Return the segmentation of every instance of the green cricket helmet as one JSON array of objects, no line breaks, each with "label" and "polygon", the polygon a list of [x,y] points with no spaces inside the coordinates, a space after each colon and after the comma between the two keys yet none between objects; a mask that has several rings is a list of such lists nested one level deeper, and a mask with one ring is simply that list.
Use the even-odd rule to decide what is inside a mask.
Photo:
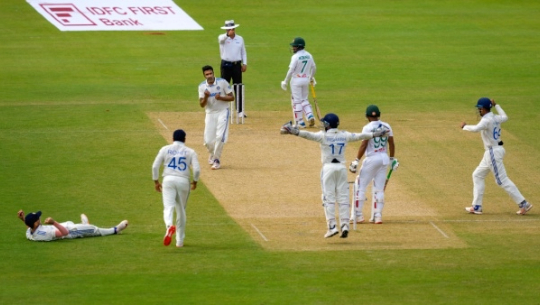
[{"label": "green cricket helmet", "polygon": [[305,46],[305,40],[303,38],[299,37],[295,37],[291,43],[289,44],[293,47],[299,47],[304,48]]}]

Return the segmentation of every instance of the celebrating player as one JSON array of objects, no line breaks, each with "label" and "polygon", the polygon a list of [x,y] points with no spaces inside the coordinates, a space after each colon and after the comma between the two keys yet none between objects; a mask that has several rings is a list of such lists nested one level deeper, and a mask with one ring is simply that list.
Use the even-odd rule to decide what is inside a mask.
[{"label": "celebrating player", "polygon": [[283,90],[287,91],[287,83],[290,82],[292,105],[296,125],[302,128],[306,127],[302,114],[304,114],[309,123],[309,127],[313,127],[315,122],[311,105],[308,99],[308,88],[310,81],[314,87],[317,84],[314,77],[316,72],[316,66],[312,55],[304,49],[305,47],[305,43],[304,39],[300,37],[296,37],[290,44],[294,53],[291,60],[285,80],[280,83]]},{"label": "celebrating player", "polygon": [[[368,184],[373,180],[372,191],[372,217],[370,221],[376,224],[382,224],[382,212],[384,205],[384,189],[386,177],[386,171],[389,165],[395,170],[399,164],[394,157],[395,149],[393,132],[389,124],[379,120],[380,116],[380,109],[375,105],[369,105],[366,110],[366,117],[369,123],[364,126],[362,132],[366,132],[373,131],[383,126],[389,132],[383,137],[377,137],[367,140],[363,140],[357,154],[357,158],[351,164],[349,169],[352,173],[356,173],[357,167],[360,159],[365,155],[360,171],[355,181],[354,205],[351,210],[351,222],[361,223],[365,221],[362,213],[366,189]],[[387,153],[387,143],[389,151]]]},{"label": "celebrating player", "polygon": [[[481,117],[480,122],[476,125],[468,125],[464,122],[460,123],[463,130],[474,132],[481,132],[481,135],[485,149],[484,156],[475,170],[472,175],[474,185],[472,206],[464,209],[471,214],[482,214],[482,203],[485,186],[485,178],[490,171],[493,173],[496,183],[505,190],[512,199],[519,207],[519,210],[515,213],[522,216],[534,207],[527,202],[514,183],[508,178],[503,161],[505,155],[505,151],[501,137],[501,124],[507,121],[508,117],[499,104],[496,104],[494,100],[486,97],[482,97],[478,101],[476,106]],[[497,115],[491,112],[493,106],[497,111]]]},{"label": "celebrating player", "polygon": [[[164,208],[163,215],[166,227],[166,233],[164,239],[164,245],[167,246],[171,243],[172,235],[178,230],[176,237],[176,246],[180,248],[183,244],[185,236],[185,228],[187,219],[185,210],[190,191],[196,189],[200,174],[200,167],[197,156],[194,150],[184,145],[186,133],[180,129],[173,132],[173,143],[165,146],[161,148],[152,165],[152,174],[156,191],[162,192],[163,204]],[[163,186],[159,181],[159,169],[163,163],[164,167],[163,174]],[[190,166],[193,170],[193,181],[190,189]],[[173,224],[174,212],[176,209],[176,226]]]},{"label": "celebrating player", "polygon": [[347,170],[345,166],[345,150],[348,142],[356,141],[384,136],[387,130],[383,129],[370,132],[365,132],[358,134],[338,130],[339,120],[338,116],[332,113],[328,113],[321,119],[326,131],[313,132],[301,131],[290,122],[282,126],[281,131],[282,134],[291,134],[299,136],[308,140],[319,142],[321,151],[321,161],[323,164],[321,171],[321,178],[322,198],[328,229],[324,237],[329,238],[339,233],[335,216],[335,204],[338,203],[341,232],[341,238],[347,238],[349,229],[349,187],[347,179]]},{"label": "celebrating player", "polygon": [[221,78],[215,78],[212,66],[204,66],[202,70],[206,80],[199,84],[198,90],[200,107],[205,108],[206,115],[205,120],[204,143],[209,153],[208,163],[212,165],[212,169],[217,171],[221,166],[221,154],[228,137],[229,111],[229,102],[234,100],[234,98],[231,87],[227,81]]},{"label": "celebrating player", "polygon": [[81,214],[81,224],[75,224],[71,221],[59,223],[49,216],[42,225],[40,218],[43,212],[39,211],[34,213],[25,214],[23,210],[19,210],[17,215],[26,225],[28,228],[26,232],[26,239],[33,241],[51,241],[61,239],[70,239],[86,237],[103,236],[118,234],[128,226],[128,221],[126,220],[121,221],[117,226],[110,228],[100,228],[90,224],[88,218],[85,214]]}]

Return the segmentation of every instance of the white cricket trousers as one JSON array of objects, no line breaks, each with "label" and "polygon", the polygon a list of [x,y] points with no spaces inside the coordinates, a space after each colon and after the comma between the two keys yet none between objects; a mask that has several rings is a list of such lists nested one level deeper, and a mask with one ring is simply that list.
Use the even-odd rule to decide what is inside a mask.
[{"label": "white cricket trousers", "polygon": [[206,113],[205,120],[204,140],[204,144],[208,151],[213,157],[215,159],[220,159],[224,145],[228,139],[229,113],[230,110],[228,108],[216,113]]},{"label": "white cricket trousers", "polygon": [[335,204],[338,204],[340,226],[349,223],[349,187],[347,179],[347,169],[342,163],[324,163],[321,172],[321,176],[322,198],[326,219],[329,229],[333,227],[336,223],[336,210]]},{"label": "white cricket trousers", "polygon": [[163,214],[166,227],[173,225],[174,219],[174,211],[176,211],[176,237],[177,243],[183,243],[185,236],[185,228],[187,219],[186,216],[186,208],[190,190],[190,182],[188,178],[169,175],[164,177],[162,185],[162,192],[164,209]]},{"label": "white cricket trousers", "polygon": [[292,106],[295,116],[296,123],[297,122],[303,121],[302,116],[302,112],[307,120],[313,118],[313,111],[308,99],[309,83],[309,78],[292,78],[290,85],[291,92]]},{"label": "white cricket trousers", "polygon": [[508,177],[505,168],[503,161],[505,154],[505,149],[501,146],[494,147],[491,147],[486,150],[480,163],[475,170],[472,175],[474,185],[473,190],[473,200],[472,205],[482,205],[485,188],[485,179],[490,171],[493,173],[496,183],[506,191],[513,201],[517,204],[521,203],[525,199],[516,186]]},{"label": "white cricket trousers", "polygon": [[59,224],[63,226],[69,231],[69,234],[63,238],[72,239],[86,237],[104,236],[109,235],[115,234],[115,227],[106,229],[97,227],[93,225],[89,224],[75,224],[71,221],[67,221]]},{"label": "white cricket trousers", "polygon": [[389,164],[389,156],[385,153],[377,153],[364,159],[358,175],[355,181],[354,208],[354,216],[359,216],[362,214],[366,190],[370,182],[373,181],[372,190],[373,195],[376,190],[380,198],[372,198],[372,202],[378,202],[372,208],[372,215],[381,216],[384,205],[384,186],[386,179],[386,171]]}]

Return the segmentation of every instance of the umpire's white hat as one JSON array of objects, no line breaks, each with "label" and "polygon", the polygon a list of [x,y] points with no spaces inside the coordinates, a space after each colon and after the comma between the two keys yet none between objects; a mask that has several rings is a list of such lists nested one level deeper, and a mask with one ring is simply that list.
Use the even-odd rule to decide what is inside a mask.
[{"label": "umpire's white hat", "polygon": [[226,20],[225,22],[225,26],[221,27],[221,29],[226,29],[224,30],[233,29],[237,27],[241,25],[237,24],[235,26],[234,20]]}]

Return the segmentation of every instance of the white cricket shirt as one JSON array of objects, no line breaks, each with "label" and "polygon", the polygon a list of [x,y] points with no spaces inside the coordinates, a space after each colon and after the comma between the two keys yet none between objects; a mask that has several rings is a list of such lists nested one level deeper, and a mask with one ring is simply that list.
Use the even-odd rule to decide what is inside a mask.
[{"label": "white cricket shirt", "polygon": [[341,163],[345,163],[345,150],[348,142],[363,140],[372,138],[372,133],[352,133],[345,131],[341,131],[336,128],[325,131],[321,131],[314,133],[301,130],[298,136],[310,140],[315,141],[320,143],[321,153],[321,163],[332,163],[332,160],[336,159]]},{"label": "white cricket shirt", "polygon": [[374,132],[378,128],[384,126],[389,129],[388,133],[383,137],[376,137],[369,140],[365,153],[365,156],[368,157],[372,156],[378,153],[382,153],[387,154],[387,149],[388,137],[393,136],[393,132],[391,127],[388,123],[381,121],[371,121],[370,123],[366,124],[363,128],[362,132],[366,133],[367,132]]},{"label": "white cricket shirt", "polygon": [[483,141],[484,146],[486,150],[494,146],[498,146],[498,144],[501,140],[501,131],[502,133],[501,124],[507,121],[508,117],[504,111],[499,105],[495,105],[495,110],[496,108],[498,114],[496,115],[492,112],[487,113],[481,118],[480,122],[476,125],[464,125],[463,130],[475,132],[481,132],[481,136]]},{"label": "white cricket shirt", "polygon": [[224,79],[216,77],[213,85],[208,84],[207,80],[200,83],[198,89],[199,94],[199,98],[204,98],[204,93],[206,89],[210,92],[210,96],[208,97],[207,102],[205,109],[206,113],[217,113],[223,110],[228,109],[229,105],[229,101],[221,101],[215,99],[216,94],[220,93],[220,96],[225,96],[230,93],[232,93],[232,88],[230,84]]},{"label": "white cricket shirt", "polygon": [[192,149],[188,147],[182,142],[178,141],[174,141],[174,142],[161,148],[152,165],[152,176],[153,180],[158,180],[159,176],[159,170],[162,164],[164,167],[162,176],[164,177],[169,175],[183,177],[189,180],[190,178],[190,166],[192,167],[193,173],[193,180],[198,182],[200,174],[200,167],[196,152]]},{"label": "white cricket shirt", "polygon": [[291,57],[291,61],[289,65],[289,69],[284,82],[288,82],[292,78],[304,78],[311,79],[315,75],[316,71],[316,66],[313,58],[311,54],[305,50],[300,50]]}]

